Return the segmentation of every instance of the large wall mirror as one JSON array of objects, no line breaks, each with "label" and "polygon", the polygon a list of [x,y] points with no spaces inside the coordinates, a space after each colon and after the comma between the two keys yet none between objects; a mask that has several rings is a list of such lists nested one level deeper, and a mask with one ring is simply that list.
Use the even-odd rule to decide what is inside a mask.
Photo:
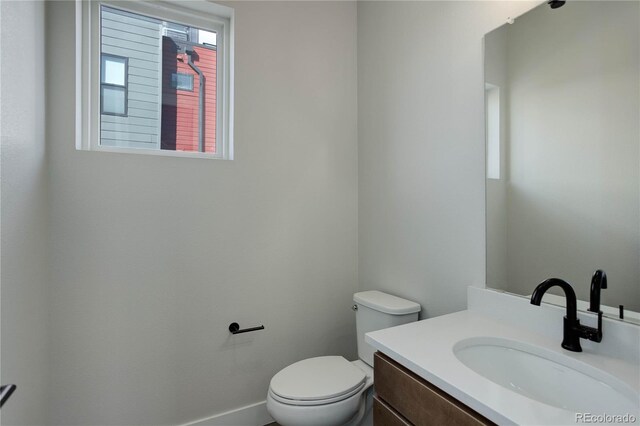
[{"label": "large wall mirror", "polygon": [[[591,277],[595,269],[605,270],[609,286],[602,293],[603,312],[617,318],[619,305],[625,305],[625,320],[640,321],[640,166],[640,3],[635,1],[568,1],[562,8],[552,9],[545,3],[485,35],[485,64],[487,171],[486,191],[487,203],[487,287],[528,296],[539,283],[550,277],[562,278],[573,286],[580,300],[588,302]],[[564,304],[564,297],[551,294],[543,301]]]}]

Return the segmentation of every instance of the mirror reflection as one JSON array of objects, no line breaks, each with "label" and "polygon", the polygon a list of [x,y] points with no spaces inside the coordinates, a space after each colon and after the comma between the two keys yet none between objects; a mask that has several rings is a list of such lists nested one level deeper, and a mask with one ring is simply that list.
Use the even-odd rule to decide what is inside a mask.
[{"label": "mirror reflection", "polygon": [[[639,2],[568,2],[561,8],[551,9],[545,3],[485,36],[485,64],[487,167],[487,286],[527,296],[545,279],[555,277],[569,281],[580,300],[588,301],[592,273],[599,269],[605,270],[609,287],[602,291],[602,303],[613,308],[602,310],[617,318],[619,305],[624,305],[626,319],[640,316],[631,311],[640,311],[640,128]],[[564,297],[544,296],[544,302],[563,302]]]}]

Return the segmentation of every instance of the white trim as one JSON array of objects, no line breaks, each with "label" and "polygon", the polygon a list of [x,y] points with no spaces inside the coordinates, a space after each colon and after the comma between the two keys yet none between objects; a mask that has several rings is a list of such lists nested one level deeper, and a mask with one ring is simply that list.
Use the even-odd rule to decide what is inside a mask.
[{"label": "white trim", "polygon": [[83,149],[82,141],[86,139],[84,136],[84,128],[83,124],[84,120],[82,107],[84,102],[84,89],[83,85],[84,81],[83,74],[84,57],[83,46],[83,24],[84,20],[82,15],[83,9],[80,0],[76,0],[75,9],[75,26],[76,30],[75,49],[76,54],[75,73],[75,135],[76,149]]},{"label": "white trim", "polygon": [[262,426],[274,422],[273,418],[269,414],[266,408],[266,400],[260,402],[242,407],[199,420],[183,424],[182,426]]},{"label": "white trim", "polygon": [[224,109],[228,115],[226,122],[228,123],[226,139],[228,152],[227,158],[233,161],[234,157],[234,93],[235,82],[234,78],[235,74],[235,17],[233,13],[230,18],[229,33],[227,37],[228,43],[227,49],[228,61],[227,60],[228,65],[227,69],[228,75],[228,103]]},{"label": "white trim", "polygon": [[[115,2],[108,0],[76,0],[76,149],[81,150],[196,158],[233,159],[233,80],[234,12],[232,8],[203,0],[188,3],[188,7],[178,1],[138,2]],[[216,154],[155,149],[139,149],[112,147],[104,147],[100,145],[100,114],[94,112],[99,111],[99,78],[94,75],[100,64],[100,25],[99,12],[101,4],[160,19],[197,27],[204,30],[214,31],[219,34],[221,41],[218,45],[218,58],[217,93]]]},{"label": "white trim", "polygon": [[160,71],[159,73],[158,96],[159,101],[158,104],[158,119],[159,127],[158,131],[157,150],[161,150],[162,138],[162,114],[163,104],[162,100],[163,92],[164,70],[163,47],[163,37],[158,37],[158,48],[159,56],[161,59],[159,66]]},{"label": "white trim", "polygon": [[219,156],[208,153],[193,151],[166,150],[142,148],[133,148],[109,146],[105,146],[97,145],[86,151],[115,153],[126,154],[137,154],[157,156],[191,158],[199,158],[215,160],[227,160]]}]

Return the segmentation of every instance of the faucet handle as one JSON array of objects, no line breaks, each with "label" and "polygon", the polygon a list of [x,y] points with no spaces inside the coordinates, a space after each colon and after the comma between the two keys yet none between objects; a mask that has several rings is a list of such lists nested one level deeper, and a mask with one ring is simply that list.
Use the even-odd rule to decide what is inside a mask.
[{"label": "faucet handle", "polygon": [[586,326],[581,326],[580,331],[581,337],[595,342],[601,342],[603,336],[602,329],[602,320],[603,312],[599,311],[597,314],[598,318],[597,323],[597,328],[590,327]]}]

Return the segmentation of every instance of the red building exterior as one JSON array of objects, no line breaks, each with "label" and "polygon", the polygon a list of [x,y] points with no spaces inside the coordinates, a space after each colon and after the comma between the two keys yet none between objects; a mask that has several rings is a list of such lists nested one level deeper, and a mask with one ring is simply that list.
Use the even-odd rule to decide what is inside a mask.
[{"label": "red building exterior", "polygon": [[[211,46],[176,40],[163,35],[162,102],[161,148],[171,150],[200,152],[200,136],[201,132],[205,153],[216,153],[216,51],[215,46]],[[205,86],[201,92],[201,85]]]}]

